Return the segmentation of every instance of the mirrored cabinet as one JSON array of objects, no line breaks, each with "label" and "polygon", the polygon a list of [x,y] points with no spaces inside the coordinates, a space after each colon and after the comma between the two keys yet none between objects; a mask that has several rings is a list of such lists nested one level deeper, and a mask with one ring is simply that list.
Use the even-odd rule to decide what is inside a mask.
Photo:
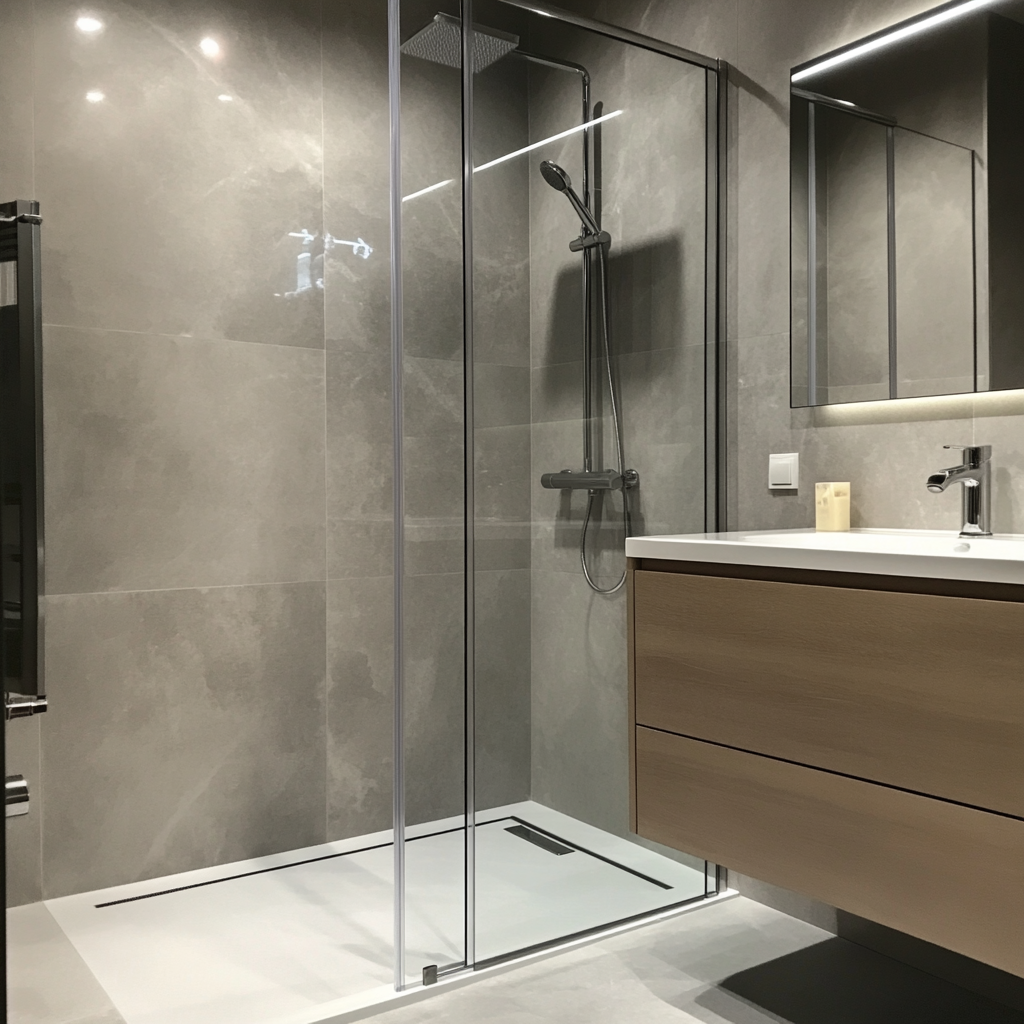
[{"label": "mirrored cabinet", "polygon": [[866,38],[794,69],[792,76],[791,157],[792,243],[792,407],[1024,388],[1024,70],[1024,0],[1003,0],[975,8],[934,12],[904,24],[905,31]]}]

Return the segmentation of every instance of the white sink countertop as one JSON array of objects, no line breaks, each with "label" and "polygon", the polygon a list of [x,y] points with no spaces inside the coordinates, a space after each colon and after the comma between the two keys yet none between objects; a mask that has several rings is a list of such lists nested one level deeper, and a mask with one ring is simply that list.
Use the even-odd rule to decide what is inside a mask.
[{"label": "white sink countertop", "polygon": [[822,532],[803,530],[735,532],[628,538],[625,545],[628,557],[790,568],[1016,584],[1024,584],[1024,535],[998,535],[986,538],[961,539],[956,531],[933,531],[858,529],[847,532]]}]

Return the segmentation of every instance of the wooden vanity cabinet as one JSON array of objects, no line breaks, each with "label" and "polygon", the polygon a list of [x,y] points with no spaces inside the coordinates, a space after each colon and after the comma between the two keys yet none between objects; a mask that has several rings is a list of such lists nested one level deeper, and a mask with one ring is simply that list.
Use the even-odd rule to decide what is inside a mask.
[{"label": "wooden vanity cabinet", "polygon": [[639,835],[786,887],[1024,977],[1024,587],[660,561],[629,562],[629,623],[633,826]]}]

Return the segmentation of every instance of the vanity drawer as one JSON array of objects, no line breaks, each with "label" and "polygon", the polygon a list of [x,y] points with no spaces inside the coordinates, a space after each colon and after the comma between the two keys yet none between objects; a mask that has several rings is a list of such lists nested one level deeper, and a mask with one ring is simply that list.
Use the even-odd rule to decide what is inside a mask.
[{"label": "vanity drawer", "polygon": [[1024,975],[1024,822],[1015,819],[694,740],[638,727],[636,731],[636,802],[639,835],[820,900],[1019,975]]},{"label": "vanity drawer", "polygon": [[934,596],[639,570],[633,574],[635,722],[655,728],[1024,817],[1024,603]]}]

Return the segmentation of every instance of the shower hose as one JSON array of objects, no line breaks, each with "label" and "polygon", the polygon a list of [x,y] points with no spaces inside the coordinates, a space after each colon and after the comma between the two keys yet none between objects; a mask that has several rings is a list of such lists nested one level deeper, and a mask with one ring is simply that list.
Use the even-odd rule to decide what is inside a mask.
[{"label": "shower hose", "polygon": [[[602,244],[597,246],[600,261],[601,323],[604,356],[619,474],[622,481],[622,510],[624,534],[627,539],[631,532],[631,520],[624,457],[623,440],[616,389],[611,358],[611,333],[608,291],[608,273],[606,245]],[[587,557],[587,536],[593,513],[595,495],[592,490],[588,495],[586,511],[580,539],[580,556],[582,569],[588,585],[598,594],[611,595],[620,590],[626,582],[627,572],[624,568],[619,581],[609,588],[602,588],[595,580],[591,573]]]}]

